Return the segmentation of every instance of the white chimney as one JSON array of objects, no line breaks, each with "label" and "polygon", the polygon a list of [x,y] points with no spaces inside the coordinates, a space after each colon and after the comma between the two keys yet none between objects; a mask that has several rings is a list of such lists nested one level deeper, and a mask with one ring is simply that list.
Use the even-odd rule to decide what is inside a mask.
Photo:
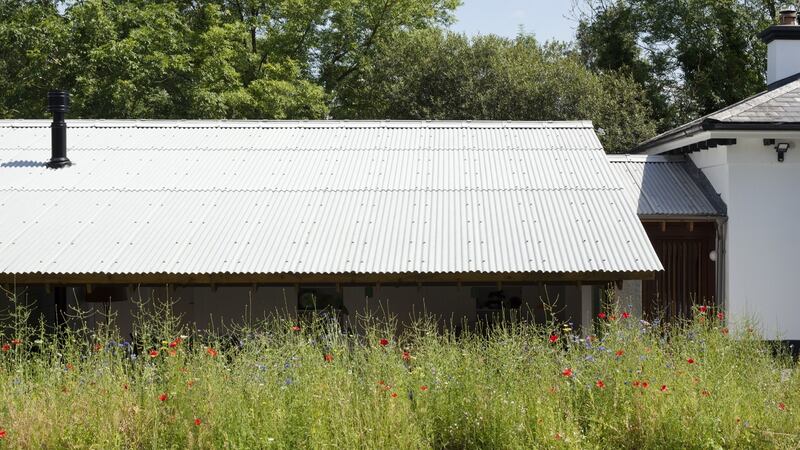
[{"label": "white chimney", "polygon": [[788,5],[781,8],[778,25],[774,25],[763,31],[759,36],[768,46],[767,83],[772,89],[774,84],[796,75],[800,74],[800,26],[797,21],[797,8],[793,5]]}]

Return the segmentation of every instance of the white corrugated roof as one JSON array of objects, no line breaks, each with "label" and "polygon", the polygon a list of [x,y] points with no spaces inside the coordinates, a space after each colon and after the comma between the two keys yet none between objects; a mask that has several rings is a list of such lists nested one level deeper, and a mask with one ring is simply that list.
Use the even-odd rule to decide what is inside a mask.
[{"label": "white corrugated roof", "polygon": [[[651,155],[609,155],[609,159],[620,180],[626,188],[628,198],[640,216],[725,216],[724,212],[715,206],[701,182],[709,183],[705,179],[699,180],[704,175],[695,169],[695,175],[690,171],[691,163],[683,156]],[[720,199],[715,203],[721,203]]]},{"label": "white corrugated roof", "polygon": [[661,270],[661,265],[589,122],[349,122],[68,121],[68,155],[75,165],[54,171],[43,166],[49,157],[50,133],[48,121],[0,121],[0,273],[100,274],[333,273],[410,273],[637,272]]}]

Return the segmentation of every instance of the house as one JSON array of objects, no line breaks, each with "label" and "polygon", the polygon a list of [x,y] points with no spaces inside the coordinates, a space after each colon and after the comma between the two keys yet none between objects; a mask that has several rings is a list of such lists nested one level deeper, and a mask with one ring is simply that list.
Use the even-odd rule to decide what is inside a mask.
[{"label": "house", "polygon": [[524,314],[543,316],[541,298],[558,299],[560,318],[588,325],[598,310],[597,287],[616,281],[650,279],[663,268],[590,122],[218,121],[131,121],[63,120],[69,106],[66,93],[51,93],[48,104],[55,120],[13,120],[0,122],[0,283],[26,290],[52,319],[70,303],[104,305],[118,314],[123,329],[131,318],[131,297],[156,295],[181,299],[176,307],[186,320],[204,329],[214,320],[256,317],[277,310],[300,314],[320,305],[351,314],[367,309],[389,310],[402,320],[423,310],[452,321],[474,323],[504,309],[519,309]]},{"label": "house", "polygon": [[[800,297],[795,280],[800,266],[800,243],[795,239],[800,218],[800,155],[797,150],[800,140],[800,30],[794,7],[781,12],[781,25],[772,26],[759,35],[768,45],[767,90],[743,101],[664,133],[639,145],[633,153],[648,155],[674,155],[696,166],[707,179],[726,206],[727,222],[724,227],[724,252],[717,252],[716,259],[726,267],[721,286],[725,294],[719,301],[734,322],[747,318],[756,318],[769,339],[800,341]],[[680,182],[670,184],[669,189],[681,190]]]}]

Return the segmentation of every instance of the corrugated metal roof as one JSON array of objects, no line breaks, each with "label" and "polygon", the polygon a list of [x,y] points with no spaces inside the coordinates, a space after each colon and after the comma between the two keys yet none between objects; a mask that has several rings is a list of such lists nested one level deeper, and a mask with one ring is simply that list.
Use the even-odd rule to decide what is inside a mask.
[{"label": "corrugated metal roof", "polygon": [[330,122],[84,121],[68,121],[68,155],[75,165],[58,171],[43,167],[49,155],[49,123],[45,121],[0,121],[0,211],[0,273],[100,274],[405,273],[634,272],[661,270],[661,266],[589,122]]},{"label": "corrugated metal roof", "polygon": [[716,207],[697,178],[690,173],[690,163],[682,156],[609,155],[608,157],[619,179],[626,187],[627,198],[636,209],[640,216],[721,216],[725,213]]}]

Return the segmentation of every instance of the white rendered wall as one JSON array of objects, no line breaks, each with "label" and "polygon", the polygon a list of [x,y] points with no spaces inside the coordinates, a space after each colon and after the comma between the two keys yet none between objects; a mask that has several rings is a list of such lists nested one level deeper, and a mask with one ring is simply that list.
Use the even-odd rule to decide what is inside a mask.
[{"label": "white rendered wall", "polygon": [[768,43],[768,55],[767,84],[771,84],[796,74],[800,73],[800,40],[794,40],[788,39],[784,40],[778,39]]},{"label": "white rendered wall", "polygon": [[[793,143],[793,148],[786,156],[785,162],[779,164],[774,147],[763,145],[762,136],[739,137],[737,145],[704,152],[692,153],[692,159],[705,173],[726,202],[728,209],[726,274],[728,317],[737,323],[746,318],[756,318],[767,339],[800,340],[800,292],[797,288],[797,279],[800,269],[800,153],[796,147],[800,140],[780,140]],[[721,168],[718,164],[723,152],[728,164]]]}]

